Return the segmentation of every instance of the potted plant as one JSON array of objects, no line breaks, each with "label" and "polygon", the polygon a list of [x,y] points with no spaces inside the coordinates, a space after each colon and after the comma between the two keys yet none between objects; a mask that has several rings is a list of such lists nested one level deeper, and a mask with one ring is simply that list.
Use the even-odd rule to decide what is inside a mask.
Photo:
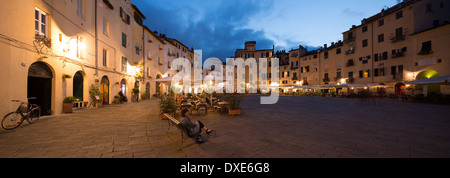
[{"label": "potted plant", "polygon": [[89,89],[90,101],[92,106],[96,107],[103,102],[100,96],[101,94],[101,93],[98,86],[94,84],[92,84]]},{"label": "potted plant", "polygon": [[69,97],[64,98],[63,103],[63,112],[66,113],[73,113],[73,102],[77,101],[76,100],[73,96],[69,96]]},{"label": "potted plant", "polygon": [[120,96],[119,95],[115,95],[114,98],[114,99],[113,103],[116,104],[120,103]]},{"label": "potted plant", "polygon": [[154,93],[153,98],[156,99],[158,95],[156,93],[155,95]]},{"label": "potted plant", "polygon": [[242,115],[242,110],[240,106],[240,105],[242,98],[238,95],[230,95],[226,97],[226,100],[229,105],[229,115],[231,116],[238,115],[238,116]]},{"label": "potted plant", "polygon": [[142,100],[147,100],[145,99],[150,98],[150,94],[147,92],[146,92],[142,94],[141,97]]},{"label": "potted plant", "polygon": [[138,101],[139,95],[139,91],[140,93],[139,88],[133,88],[132,91],[133,95],[133,99],[134,101]]},{"label": "potted plant", "polygon": [[171,97],[164,97],[166,98],[162,98],[160,102],[160,108],[161,112],[160,113],[160,117],[162,120],[166,119],[168,119],[164,117],[164,114],[168,114],[174,117],[177,108],[175,98]]}]

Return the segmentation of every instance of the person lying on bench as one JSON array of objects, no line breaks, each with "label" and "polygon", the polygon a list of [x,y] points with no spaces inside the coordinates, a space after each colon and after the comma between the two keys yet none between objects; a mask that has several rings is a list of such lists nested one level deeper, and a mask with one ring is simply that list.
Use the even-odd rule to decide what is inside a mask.
[{"label": "person lying on bench", "polygon": [[[188,136],[191,137],[195,136],[197,134],[201,133],[202,129],[205,130],[208,135],[212,133],[214,131],[205,127],[203,123],[200,121],[195,122],[197,123],[192,123],[188,115],[189,110],[187,109],[183,109],[181,112],[181,116],[180,125],[182,125],[186,128]],[[203,141],[200,134],[197,137],[197,143],[203,143]]]}]

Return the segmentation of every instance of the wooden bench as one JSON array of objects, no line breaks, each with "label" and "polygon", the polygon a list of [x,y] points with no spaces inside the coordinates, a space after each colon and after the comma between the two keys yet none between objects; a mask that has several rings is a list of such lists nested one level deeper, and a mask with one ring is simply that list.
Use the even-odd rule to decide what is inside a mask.
[{"label": "wooden bench", "polygon": [[[181,125],[179,121],[173,117],[167,114],[164,114],[164,115],[168,120],[169,127],[167,131],[167,135],[171,127],[171,125],[175,125],[177,127],[181,134],[181,143],[179,149],[181,150],[183,144],[185,139],[192,138],[187,133],[187,132],[186,128],[182,125]],[[198,133],[193,136],[196,136],[200,133]]]}]

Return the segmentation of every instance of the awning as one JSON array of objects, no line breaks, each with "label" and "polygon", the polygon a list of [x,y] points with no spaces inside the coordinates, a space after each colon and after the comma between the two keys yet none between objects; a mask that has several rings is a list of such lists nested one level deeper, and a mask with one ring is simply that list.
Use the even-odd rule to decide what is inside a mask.
[{"label": "awning", "polygon": [[405,84],[419,85],[436,84],[450,85],[450,74],[449,76],[435,77],[427,79],[415,80],[416,81],[405,82]]}]

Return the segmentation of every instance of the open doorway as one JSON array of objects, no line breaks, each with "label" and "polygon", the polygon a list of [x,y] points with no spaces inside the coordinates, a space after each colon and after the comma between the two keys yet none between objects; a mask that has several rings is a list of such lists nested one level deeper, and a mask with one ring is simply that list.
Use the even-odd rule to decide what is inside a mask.
[{"label": "open doorway", "polygon": [[37,98],[29,101],[32,104],[36,104],[41,107],[41,115],[51,115],[53,111],[51,110],[52,106],[51,104],[52,98],[52,87],[53,73],[49,66],[45,63],[41,62],[36,62],[31,65],[28,71],[27,98],[33,97]]}]

